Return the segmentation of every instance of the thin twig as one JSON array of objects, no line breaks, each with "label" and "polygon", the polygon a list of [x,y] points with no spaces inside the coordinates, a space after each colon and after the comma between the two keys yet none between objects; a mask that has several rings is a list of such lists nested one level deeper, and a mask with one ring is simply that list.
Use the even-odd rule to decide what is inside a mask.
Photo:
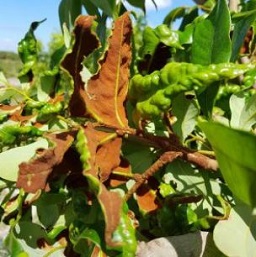
[{"label": "thin twig", "polygon": [[128,191],[125,196],[124,200],[127,201],[138,189],[141,185],[142,185],[152,176],[160,169],[167,164],[172,162],[173,161],[177,158],[183,155],[182,154],[181,152],[177,152],[169,151],[171,152],[166,152],[162,154],[156,162],[152,165],[141,175],[137,176],[136,182]]}]

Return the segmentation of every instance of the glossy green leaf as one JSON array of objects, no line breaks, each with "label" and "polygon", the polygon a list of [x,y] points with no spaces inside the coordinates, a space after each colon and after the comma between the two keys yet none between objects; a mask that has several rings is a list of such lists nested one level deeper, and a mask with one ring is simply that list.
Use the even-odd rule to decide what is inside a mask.
[{"label": "glossy green leaf", "polygon": [[188,99],[187,100],[183,93],[178,96],[178,97],[174,98],[173,102],[172,103],[172,112],[173,114],[177,119],[173,126],[174,131],[179,137],[182,142],[183,142],[190,133],[194,130],[196,123],[196,119],[199,113],[198,107],[197,106],[193,100],[192,101]]},{"label": "glossy green leaf", "polygon": [[28,161],[34,156],[37,149],[40,148],[48,148],[48,141],[44,139],[41,139],[29,145],[14,148],[0,153],[0,160],[1,166],[0,173],[0,177],[10,181],[16,181],[17,179],[19,168],[19,164],[22,162]]},{"label": "glossy green leaf", "polygon": [[230,256],[248,257],[252,257],[256,256],[256,239],[255,241],[256,233],[256,218],[253,212],[252,208],[246,205],[239,204],[239,205],[234,207],[231,211],[229,218],[226,220],[219,221],[215,227],[213,235],[215,244],[225,255]]},{"label": "glossy green leaf", "polygon": [[192,47],[192,54],[191,59],[193,63],[208,65],[212,63],[219,63],[228,62],[230,58],[231,52],[231,43],[230,36],[231,22],[230,13],[227,4],[226,0],[220,0],[207,18],[197,23],[195,29]]},{"label": "glossy green leaf", "polygon": [[256,192],[255,186],[256,180],[256,160],[255,156],[256,148],[256,136],[247,132],[236,130],[217,123],[209,122],[200,122],[199,124],[200,128],[204,131],[215,152],[219,166],[224,178],[234,195],[246,203],[252,206],[256,206],[256,200],[255,196]]}]

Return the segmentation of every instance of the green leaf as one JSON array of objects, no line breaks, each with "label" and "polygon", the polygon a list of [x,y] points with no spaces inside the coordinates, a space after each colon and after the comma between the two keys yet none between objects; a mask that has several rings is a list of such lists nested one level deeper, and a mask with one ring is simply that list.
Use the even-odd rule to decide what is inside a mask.
[{"label": "green leaf", "polygon": [[166,166],[166,173],[164,177],[164,183],[169,183],[173,180],[176,186],[176,190],[180,193],[191,193],[204,196],[204,199],[201,204],[203,207],[203,212],[206,212],[208,210],[209,215],[212,211],[213,205],[214,195],[220,195],[224,189],[226,190],[224,185],[215,179],[211,178],[210,174],[203,171],[198,171],[193,169],[190,164],[184,162],[179,160],[176,160],[170,164]]},{"label": "green leaf", "polygon": [[32,221],[20,221],[15,227],[14,235],[19,239],[24,239],[27,245],[28,246],[35,249],[37,246],[38,240],[43,238],[47,239],[47,234],[43,228],[39,225],[31,222]]},{"label": "green leaf", "polygon": [[127,0],[128,3],[133,6],[141,9],[145,12],[145,0]]},{"label": "green leaf", "polygon": [[239,13],[239,17],[235,16],[235,24],[232,37],[232,50],[231,61],[234,62],[236,61],[240,51],[242,45],[243,45],[246,34],[248,31],[251,25],[255,20],[256,16],[256,10],[251,10],[253,11],[250,11]]},{"label": "green leaf", "polygon": [[84,7],[85,8],[87,13],[90,15],[96,15],[98,18],[101,17],[100,13],[97,7],[91,2],[87,0],[82,0],[82,3]]},{"label": "green leaf", "polygon": [[195,29],[192,47],[192,62],[197,64],[208,65],[212,63],[221,63],[228,62],[230,58],[231,52],[231,41],[229,36],[230,32],[231,23],[230,14],[227,4],[226,0],[220,0],[207,18],[197,23]]},{"label": "green leaf", "polygon": [[186,139],[186,138],[193,130],[196,124],[196,119],[199,113],[198,107],[196,106],[195,102],[190,100],[186,98],[184,94],[181,94],[175,98],[174,99],[172,103],[172,111],[175,116],[176,116],[177,120],[173,126],[174,131],[179,137],[182,142]]},{"label": "green leaf", "polygon": [[253,125],[256,124],[256,95],[251,96],[248,100],[243,95],[239,94],[241,95],[232,95],[230,99],[231,118],[230,125],[231,127],[249,131],[251,130]]},{"label": "green leaf", "polygon": [[[58,219],[61,213],[60,210],[60,206],[64,204],[66,199],[64,195],[60,193],[59,194],[55,193],[42,193],[40,197],[36,202],[35,204],[37,208],[37,214],[41,223],[47,228],[52,227],[54,226]],[[51,215],[48,214],[51,213]]]},{"label": "green leaf", "polygon": [[11,254],[12,257],[29,257],[29,256],[24,250],[18,239],[15,236],[12,229],[10,231],[6,238],[5,239],[4,244],[7,249],[8,249]]},{"label": "green leaf", "polygon": [[256,136],[247,132],[232,129],[220,124],[211,122],[200,122],[199,125],[206,135],[207,138],[211,144],[215,153],[221,171],[226,182],[233,193],[233,194],[246,203],[252,206],[256,206],[256,200],[255,196],[256,192],[255,186],[256,180],[256,160],[255,156],[256,148]]},{"label": "green leaf", "polygon": [[62,0],[59,5],[59,11],[58,9],[59,15],[59,19],[61,27],[62,29],[64,22],[69,29],[73,28],[76,18],[80,15],[82,10],[81,5],[82,7],[81,0],[71,1],[73,0]]},{"label": "green leaf", "polygon": [[230,106],[231,114],[230,125],[232,128],[236,128],[239,129],[241,114],[243,109],[245,105],[245,97],[241,94],[233,94],[230,98]]},{"label": "green leaf", "polygon": [[74,243],[74,248],[77,253],[83,254],[87,251],[88,255],[82,255],[85,256],[92,256],[88,254],[90,253],[91,254],[95,245],[99,246],[100,248],[101,243],[101,239],[98,233],[93,229],[87,228],[86,227],[76,239]]},{"label": "green leaf", "polygon": [[186,12],[186,8],[184,7],[178,7],[170,11],[164,19],[163,23],[169,26],[173,25],[172,24],[175,20],[184,16]]},{"label": "green leaf", "polygon": [[90,0],[90,2],[94,4],[97,8],[99,8],[106,14],[110,17],[113,17],[115,15],[116,7],[116,1],[114,0],[107,0],[103,1],[99,0]]},{"label": "green leaf", "polygon": [[37,149],[40,148],[48,148],[48,141],[45,139],[41,139],[29,145],[18,147],[0,153],[0,160],[1,166],[0,173],[0,177],[10,181],[16,181],[18,176],[19,164],[22,162],[28,161],[34,156]]},{"label": "green leaf", "polygon": [[[256,218],[251,207],[244,205],[239,204],[238,206],[234,207],[231,211],[229,218],[226,220],[219,221],[214,230],[214,241],[216,245],[224,254],[228,256],[251,257],[256,256],[256,243],[255,239],[256,235]],[[227,240],[222,240],[226,238]]]},{"label": "green leaf", "polygon": [[201,108],[203,114],[207,117],[211,117],[215,101],[216,96],[217,96],[220,85],[220,82],[214,82],[201,93],[197,95],[198,101]]}]

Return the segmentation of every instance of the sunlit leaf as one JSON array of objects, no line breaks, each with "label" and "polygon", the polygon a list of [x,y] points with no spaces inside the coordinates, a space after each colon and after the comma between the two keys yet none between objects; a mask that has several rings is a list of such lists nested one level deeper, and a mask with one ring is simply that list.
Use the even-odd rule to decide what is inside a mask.
[{"label": "sunlit leaf", "polygon": [[198,125],[205,133],[215,152],[220,169],[226,182],[232,191],[239,199],[252,206],[256,206],[255,192],[256,193],[255,187],[256,179],[256,160],[255,156],[256,148],[256,139],[255,135],[246,132],[233,129],[226,127],[223,125],[211,122],[202,122]]},{"label": "sunlit leaf", "polygon": [[186,99],[186,97],[182,94],[175,98],[174,99],[172,105],[172,110],[173,114],[177,119],[177,120],[173,126],[173,128],[175,132],[179,137],[181,141],[184,141],[189,134],[193,131],[196,124],[196,120],[197,116],[199,113],[198,107],[196,105],[193,101]]},{"label": "sunlit leaf", "polygon": [[[246,205],[239,204],[232,209],[229,218],[218,222],[214,229],[214,241],[217,247],[227,256],[252,257],[256,255],[256,242],[255,238],[256,234],[256,218],[253,212],[252,208]],[[228,238],[228,240],[223,240],[224,238]]]},{"label": "sunlit leaf", "polygon": [[41,139],[33,143],[19,147],[14,148],[4,152],[0,153],[0,160],[1,166],[0,173],[0,177],[7,180],[11,181],[15,181],[17,180],[19,168],[19,164],[23,162],[28,161],[35,155],[37,149],[41,148],[48,148],[48,144],[47,140],[43,139]]},{"label": "sunlit leaf", "polygon": [[226,0],[218,0],[215,7],[207,18],[197,23],[194,34],[192,48],[192,62],[197,64],[208,65],[212,63],[219,63],[228,62],[230,58],[231,52],[231,45],[230,34],[231,24],[230,13],[227,4]]},{"label": "sunlit leaf", "polygon": [[232,95],[230,99],[231,118],[230,125],[231,127],[241,129],[248,131],[250,131],[251,130],[253,125],[256,124],[256,96],[254,95],[247,99],[242,95]]}]

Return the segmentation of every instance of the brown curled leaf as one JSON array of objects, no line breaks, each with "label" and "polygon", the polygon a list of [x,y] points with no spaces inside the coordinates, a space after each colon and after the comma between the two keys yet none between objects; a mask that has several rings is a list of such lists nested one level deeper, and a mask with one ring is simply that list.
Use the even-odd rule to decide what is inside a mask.
[{"label": "brown curled leaf", "polygon": [[106,125],[121,127],[128,127],[128,122],[126,116],[124,105],[124,101],[126,100],[129,80],[129,68],[131,60],[131,47],[130,40],[132,32],[131,20],[127,12],[115,21],[114,28],[112,32],[112,35],[109,40],[109,48],[105,54],[104,58],[100,62],[101,67],[100,71],[89,80],[86,90],[83,94],[89,114],[98,121]]},{"label": "brown curled leaf", "polygon": [[84,58],[90,54],[99,47],[99,41],[95,33],[91,31],[91,27],[95,18],[94,16],[88,16],[80,15],[75,22],[74,37],[75,35],[75,42],[71,53],[67,54],[62,63],[62,67],[69,72],[73,79],[74,83],[74,90],[69,103],[69,107],[71,115],[76,116],[84,116],[86,112],[86,108],[84,100],[80,92],[84,90],[84,83],[82,80],[80,73],[83,67],[82,64]]},{"label": "brown curled leaf", "polygon": [[34,193],[39,189],[46,190],[48,186],[47,181],[48,176],[50,175],[53,169],[56,165],[60,164],[63,159],[64,155],[70,147],[74,139],[73,134],[64,132],[66,133],[52,134],[48,136],[49,140],[54,143],[54,146],[49,148],[50,149],[45,149],[38,154],[35,158],[28,162],[24,162],[19,165],[19,171],[17,183],[17,188],[24,188],[25,192]]}]

